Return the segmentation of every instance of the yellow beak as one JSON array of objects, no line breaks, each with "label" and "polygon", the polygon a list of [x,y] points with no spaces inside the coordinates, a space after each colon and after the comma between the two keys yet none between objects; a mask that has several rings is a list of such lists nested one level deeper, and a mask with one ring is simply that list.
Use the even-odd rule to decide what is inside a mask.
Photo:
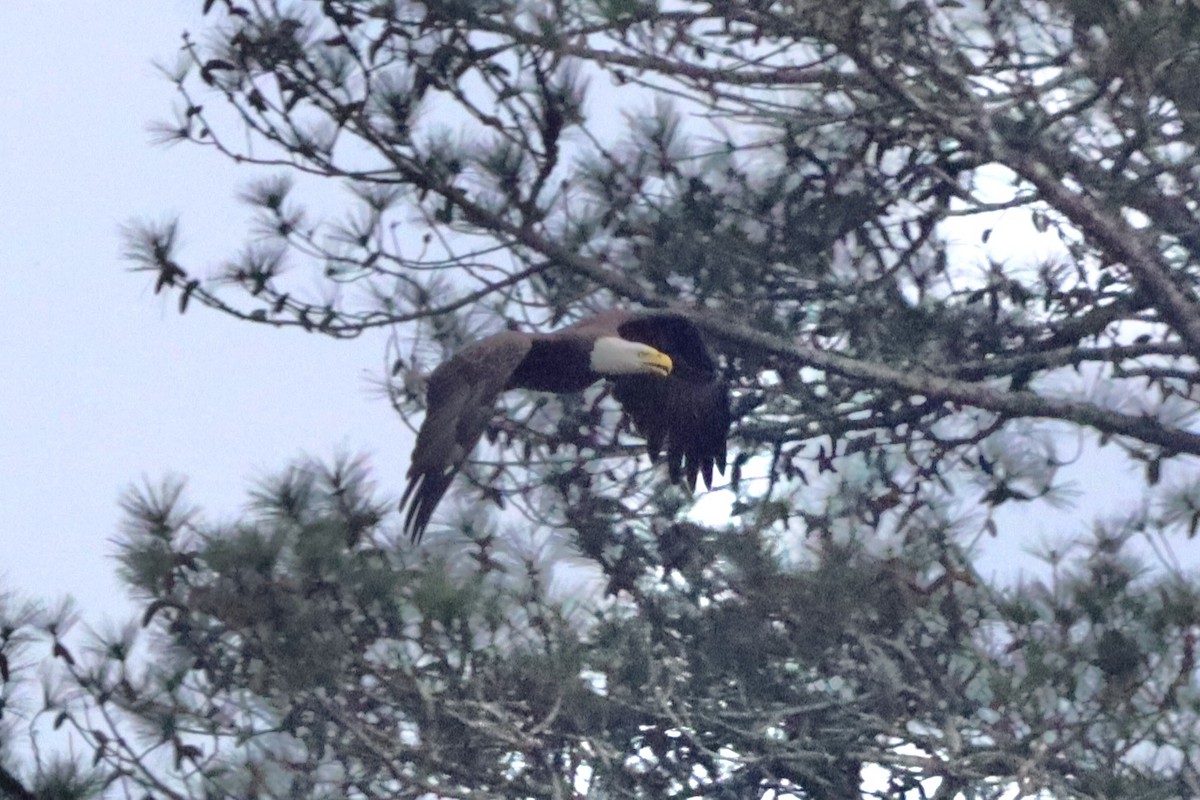
[{"label": "yellow beak", "polygon": [[671,374],[673,367],[672,359],[664,353],[652,348],[648,348],[641,355],[641,360],[651,371],[664,377]]}]

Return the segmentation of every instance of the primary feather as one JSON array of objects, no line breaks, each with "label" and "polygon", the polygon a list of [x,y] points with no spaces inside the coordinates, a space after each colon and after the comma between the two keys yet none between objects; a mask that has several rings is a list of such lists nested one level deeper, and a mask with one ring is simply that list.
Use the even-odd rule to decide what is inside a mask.
[{"label": "primary feather", "polygon": [[[407,509],[403,530],[419,542],[435,509],[456,474],[487,428],[500,392],[510,389],[525,389],[563,393],[578,392],[607,376],[615,383],[613,393],[647,441],[649,453],[655,458],[665,450],[670,479],[694,487],[699,476],[711,488],[714,470],[723,474],[726,464],[726,439],[730,421],[728,390],[697,329],[684,317],[668,313],[609,310],[550,334],[505,331],[472,343],[434,370],[428,382],[426,417],[419,431],[400,508]],[[591,353],[599,340],[616,338],[627,344],[609,348],[603,373],[595,370]],[[670,372],[664,376],[664,364],[669,364]]]}]

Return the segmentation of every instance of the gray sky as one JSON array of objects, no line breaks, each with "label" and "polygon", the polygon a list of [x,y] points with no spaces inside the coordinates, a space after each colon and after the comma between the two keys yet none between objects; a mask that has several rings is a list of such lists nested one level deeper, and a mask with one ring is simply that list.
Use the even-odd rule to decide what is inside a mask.
[{"label": "gray sky", "polygon": [[[326,458],[339,450],[367,453],[383,490],[398,495],[411,441],[400,421],[367,382],[383,368],[379,337],[346,342],[248,325],[196,308],[181,318],[172,301],[154,297],[148,275],[131,273],[120,257],[119,226],[133,219],[162,219],[177,213],[183,218],[182,259],[188,267],[214,267],[240,247],[249,210],[233,198],[250,174],[195,146],[152,146],[146,124],[169,115],[175,93],[150,62],[173,62],[183,29],[198,30],[198,0],[110,3],[3,0],[0,9],[0,178],[5,200],[0,209],[0,421],[0,503],[6,525],[0,536],[0,585],[49,601],[69,592],[79,599],[90,622],[129,608],[115,578],[111,540],[119,525],[118,497],[130,483],[174,473],[188,477],[190,498],[218,517],[236,514],[251,480],[280,469],[304,453]],[[1079,525],[1078,511],[1049,512],[1041,503],[1011,518],[1033,539]],[[1010,530],[985,571],[1011,575],[1017,564],[1031,566]],[[1103,504],[1115,510],[1125,503],[1113,485],[1141,486],[1114,463],[1104,469]],[[1096,483],[1095,461],[1070,471],[1076,481]]]},{"label": "gray sky", "polygon": [[407,461],[408,438],[401,422],[367,382],[383,368],[380,339],[340,342],[298,332],[268,330],[194,308],[181,318],[173,301],[154,297],[149,276],[130,273],[120,254],[119,226],[135,218],[183,217],[181,259],[189,266],[213,267],[238,249],[250,210],[233,198],[249,174],[198,148],[152,146],[146,124],[169,116],[174,90],[150,62],[172,63],[184,28],[196,29],[200,3],[193,0],[111,3],[2,0],[0,14],[0,181],[5,193],[0,215],[0,502],[6,526],[0,535],[0,585],[50,601],[68,592],[79,598],[89,620],[126,609],[110,557],[120,516],[116,501],[130,483],[174,473],[188,477],[191,498],[217,518],[237,512],[253,479],[281,468],[304,453],[325,458],[340,449],[368,453],[381,486],[395,495]]}]

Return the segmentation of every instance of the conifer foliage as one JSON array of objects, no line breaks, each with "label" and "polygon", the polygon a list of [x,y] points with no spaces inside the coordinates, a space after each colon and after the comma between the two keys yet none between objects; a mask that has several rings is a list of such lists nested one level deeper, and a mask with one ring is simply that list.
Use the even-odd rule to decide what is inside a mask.
[{"label": "conifer foliage", "polygon": [[[254,229],[217,270],[189,262],[174,223],[130,227],[127,255],[183,313],[206,308],[253,324],[343,338],[386,331],[389,395],[402,417],[420,417],[424,376],[440,359],[483,331],[554,326],[610,305],[669,307],[692,318],[710,340],[733,387],[734,439],[728,483],[705,504],[665,485],[603,390],[576,397],[506,396],[483,446],[452,491],[505,509],[448,514],[421,550],[398,544],[391,494],[373,490],[363,462],[302,463],[255,488],[253,508],[233,525],[210,522],[175,483],[129,493],[120,568],[147,608],[138,625],[93,637],[84,652],[63,638],[70,616],[0,602],[0,698],[30,679],[37,647],[58,667],[53,690],[0,717],[10,735],[18,719],[73,730],[92,755],[72,768],[0,771],[0,790],[36,797],[50,779],[155,797],[840,798],[861,796],[1163,798],[1200,795],[1199,596],[1185,560],[1200,519],[1196,377],[1200,343],[1200,130],[1196,91],[1200,11],[1186,3],[881,0],[551,1],[204,0],[202,24],[166,71],[179,91],[175,118],[155,128],[164,141],[196,145],[257,170],[239,196],[253,209]],[[1067,508],[1072,469],[1085,495],[1020,585],[999,582],[980,560],[984,544],[1020,542],[1030,513]],[[1086,463],[1110,451],[1137,469],[1127,514],[1093,521]]]}]

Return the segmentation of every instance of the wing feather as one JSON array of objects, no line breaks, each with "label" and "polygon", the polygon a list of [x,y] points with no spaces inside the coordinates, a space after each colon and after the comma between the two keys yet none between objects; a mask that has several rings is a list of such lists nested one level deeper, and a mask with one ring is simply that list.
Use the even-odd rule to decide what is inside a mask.
[{"label": "wing feather", "polygon": [[725,472],[727,455],[726,441],[731,421],[728,387],[697,329],[684,317],[667,313],[650,313],[632,316],[619,326],[619,334],[624,338],[649,344],[672,358],[675,368],[668,378],[648,376],[626,376],[615,380],[614,396],[620,401],[639,432],[646,437],[649,454],[656,459],[665,447],[670,480],[676,483],[685,482],[693,490],[699,476],[706,487],[712,488],[714,469],[719,474]]},{"label": "wing feather", "polygon": [[426,416],[419,430],[407,476],[408,482],[400,503],[401,512],[408,507],[403,530],[415,543],[420,541],[435,509],[457,473],[485,431],[494,413],[497,396],[506,388],[513,374],[530,349],[530,337],[517,332],[506,331],[471,344],[434,370],[428,382]]}]

